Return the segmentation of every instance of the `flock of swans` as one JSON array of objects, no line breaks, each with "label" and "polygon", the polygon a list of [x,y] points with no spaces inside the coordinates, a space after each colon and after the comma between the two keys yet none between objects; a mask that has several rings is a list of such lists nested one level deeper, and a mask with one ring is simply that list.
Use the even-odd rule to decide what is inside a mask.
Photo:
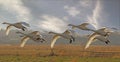
[{"label": "flock of swans", "polygon": [[[113,32],[109,30],[105,27],[95,30],[91,29],[87,27],[90,23],[83,23],[79,25],[68,24],[68,26],[71,26],[73,30],[75,28],[86,31],[90,31],[93,32],[93,33],[89,35],[88,40],[85,46],[85,50],[86,49],[90,46],[91,43],[97,40],[99,40],[106,43],[106,44],[110,43],[110,39],[109,41],[108,36]],[[17,34],[21,34],[22,35],[21,38],[22,36],[20,47],[24,47],[24,46],[29,39],[30,39],[36,42],[41,42],[41,43],[46,41],[42,36],[39,31],[34,31],[30,33],[26,34],[27,33],[19,32],[19,31],[15,33]],[[65,32],[61,33],[51,32],[53,31],[49,32],[49,34],[53,34],[54,35],[51,40],[51,46],[50,44],[51,50],[51,55],[54,55],[54,51],[53,50],[55,43],[57,40],[58,39],[62,37],[62,38],[70,40],[69,41],[69,43],[75,42],[75,37],[71,34],[70,30],[66,30]],[[7,26],[5,32],[6,30],[6,35],[9,35],[10,30],[13,26],[14,27],[23,31],[26,31],[28,26],[29,28],[30,26],[28,23],[24,22],[10,23],[5,22],[2,24],[6,24]]]}]

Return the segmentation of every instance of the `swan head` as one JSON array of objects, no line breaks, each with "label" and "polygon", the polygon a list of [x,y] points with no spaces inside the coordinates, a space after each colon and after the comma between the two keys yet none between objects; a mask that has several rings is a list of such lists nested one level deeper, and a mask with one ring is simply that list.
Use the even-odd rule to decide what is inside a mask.
[{"label": "swan head", "polygon": [[68,26],[73,26],[73,24],[68,24]]},{"label": "swan head", "polygon": [[55,32],[49,32],[49,34],[53,34]]},{"label": "swan head", "polygon": [[3,22],[2,24],[9,24],[7,22]]}]

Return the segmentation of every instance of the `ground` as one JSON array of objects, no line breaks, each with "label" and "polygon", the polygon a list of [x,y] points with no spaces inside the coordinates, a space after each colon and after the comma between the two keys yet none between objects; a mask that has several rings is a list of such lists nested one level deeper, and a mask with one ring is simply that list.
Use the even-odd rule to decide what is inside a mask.
[{"label": "ground", "polygon": [[28,45],[23,48],[21,48],[17,45],[11,45],[13,46],[8,45],[4,45],[2,46],[1,44],[0,49],[0,62],[120,62],[120,46],[91,46],[86,50],[84,50],[84,46],[74,45],[56,45],[54,49],[54,51],[57,56],[49,56],[50,52],[50,48],[49,45],[39,45],[41,46],[35,45]]}]

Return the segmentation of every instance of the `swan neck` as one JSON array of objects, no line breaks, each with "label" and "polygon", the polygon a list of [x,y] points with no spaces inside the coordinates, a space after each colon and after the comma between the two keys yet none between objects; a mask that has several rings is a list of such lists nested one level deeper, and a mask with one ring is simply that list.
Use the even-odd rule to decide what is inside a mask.
[{"label": "swan neck", "polygon": [[51,34],[56,34],[58,33],[52,32],[48,32]]},{"label": "swan neck", "polygon": [[3,24],[6,24],[11,25],[11,23],[4,22]]}]

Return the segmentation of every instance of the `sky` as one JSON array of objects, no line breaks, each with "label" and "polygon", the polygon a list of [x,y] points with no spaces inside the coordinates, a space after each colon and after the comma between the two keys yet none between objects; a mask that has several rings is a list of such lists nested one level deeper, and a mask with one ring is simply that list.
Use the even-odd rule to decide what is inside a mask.
[{"label": "sky", "polygon": [[52,31],[60,33],[66,31],[64,30],[69,29],[68,24],[72,24],[79,25],[84,22],[88,22],[92,24],[89,26],[93,26],[96,29],[98,29],[105,26],[106,27],[114,27],[120,29],[120,0],[0,0],[0,25],[1,28],[5,28],[5,25],[2,25],[1,23],[6,22],[13,23],[23,21],[29,23],[31,27],[29,28],[33,30],[46,31]]}]

